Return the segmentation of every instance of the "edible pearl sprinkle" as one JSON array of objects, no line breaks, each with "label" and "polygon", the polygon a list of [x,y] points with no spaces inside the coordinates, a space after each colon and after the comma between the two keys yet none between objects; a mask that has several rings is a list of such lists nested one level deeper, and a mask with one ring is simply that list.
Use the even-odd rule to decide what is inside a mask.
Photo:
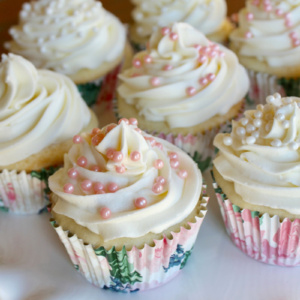
[{"label": "edible pearl sprinkle", "polygon": [[245,128],[241,127],[238,127],[236,130],[237,135],[242,136],[243,136],[247,133],[246,132]]},{"label": "edible pearl sprinkle", "polygon": [[275,147],[280,147],[282,144],[281,140],[277,139],[274,139],[271,143],[272,146]]},{"label": "edible pearl sprinkle", "polygon": [[223,143],[227,146],[233,145],[232,144],[233,141],[231,137],[227,136],[226,135],[223,139]]},{"label": "edible pearl sprinkle", "polygon": [[299,147],[299,145],[295,142],[291,142],[288,146],[290,150],[294,150],[295,152]]}]

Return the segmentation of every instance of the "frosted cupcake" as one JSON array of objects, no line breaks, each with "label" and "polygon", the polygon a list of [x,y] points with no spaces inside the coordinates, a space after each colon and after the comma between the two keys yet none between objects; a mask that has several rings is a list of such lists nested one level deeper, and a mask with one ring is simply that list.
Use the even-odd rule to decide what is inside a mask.
[{"label": "frosted cupcake", "polygon": [[176,22],[186,22],[205,34],[210,39],[216,42],[221,43],[226,42],[229,34],[233,28],[231,24],[226,17],[227,9],[226,2],[223,0],[211,0],[207,1],[199,0],[192,0],[188,1],[182,0],[162,0],[158,1],[136,0],[131,0],[135,7],[132,13],[134,21],[134,25],[132,25],[130,32],[132,40],[138,50],[143,50],[153,31],[155,31],[160,27],[167,27]]},{"label": "frosted cupcake", "polygon": [[0,208],[4,210],[19,213],[35,213],[45,206],[45,188],[47,193],[47,177],[54,172],[55,167],[62,164],[64,153],[68,151],[72,143],[73,136],[83,130],[88,130],[98,125],[96,118],[83,101],[75,85],[68,77],[46,70],[37,70],[30,62],[19,56],[11,54],[3,55],[0,65],[0,189]]},{"label": "frosted cupcake", "polygon": [[166,27],[155,32],[150,40],[148,49],[135,55],[132,68],[126,70],[119,75],[121,83],[118,89],[117,111],[120,117],[126,117],[135,116],[138,120],[141,128],[166,138],[192,155],[196,157],[202,170],[208,166],[214,153],[212,142],[213,138],[217,132],[226,130],[226,123],[239,115],[243,105],[243,98],[247,93],[249,85],[249,80],[245,70],[239,63],[235,54],[223,46],[210,42],[202,33],[185,23],[176,23],[171,27]]},{"label": "frosted cupcake", "polygon": [[[175,276],[184,265],[189,257],[199,229],[206,212],[207,197],[203,196],[202,177],[198,167],[189,156],[179,149],[166,141],[147,135],[138,128],[136,118],[128,120],[122,120],[118,126],[111,124],[100,130],[94,129],[91,134],[83,134],[79,143],[75,144],[65,157],[65,166],[49,178],[49,185],[53,193],[51,197],[53,218],[52,222],[74,265],[90,282],[99,287],[116,291],[126,292],[153,288],[166,282]],[[176,264],[172,263],[172,257],[178,259]]]},{"label": "frosted cupcake", "polygon": [[300,214],[299,197],[300,185],[299,176],[300,162],[299,158],[300,98],[293,97],[281,98],[279,94],[275,94],[266,98],[267,105],[258,105],[257,109],[244,112],[246,117],[237,122],[233,122],[231,134],[220,134],[216,136],[214,143],[219,150],[219,154],[214,161],[214,174],[216,182],[215,188],[227,231],[235,245],[252,258],[266,263],[284,266],[295,266],[300,264],[299,240],[300,236]]},{"label": "frosted cupcake", "polygon": [[239,27],[230,34],[231,47],[237,54],[241,63],[247,68],[250,76],[251,84],[251,88],[249,92],[249,98],[257,103],[264,103],[266,97],[270,94],[278,92],[283,96],[300,96],[300,86],[299,82],[300,72],[300,32],[299,28],[300,22],[300,1],[287,0],[283,1],[268,0],[268,1],[252,0],[246,2],[246,7],[239,12]]},{"label": "frosted cupcake", "polygon": [[118,72],[126,50],[130,53],[130,49],[126,49],[126,31],[124,25],[113,15],[104,9],[100,1],[90,0],[67,1],[63,0],[39,0],[23,4],[19,19],[19,24],[12,27],[9,31],[13,40],[5,44],[9,51],[21,55],[29,60],[38,68],[49,69],[68,76],[76,83],[85,101],[90,105],[95,103],[102,85],[113,92],[117,80],[113,80]]}]

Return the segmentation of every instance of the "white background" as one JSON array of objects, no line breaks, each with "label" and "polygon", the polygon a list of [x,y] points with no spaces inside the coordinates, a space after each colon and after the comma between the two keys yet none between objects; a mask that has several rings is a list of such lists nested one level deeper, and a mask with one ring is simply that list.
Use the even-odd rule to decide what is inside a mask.
[{"label": "white background", "polygon": [[121,294],[95,287],[85,280],[74,268],[67,254],[56,233],[49,222],[50,214],[46,213],[30,216],[21,216],[0,212],[0,300],[6,300],[24,299],[31,300],[70,299],[74,300],[81,299],[96,300],[114,299],[141,299],[145,300],[176,299],[202,299],[206,300],[215,299],[271,300],[300,299],[300,267],[288,268],[267,265],[256,261],[248,257],[235,247],[226,233],[216,199],[212,195],[208,208],[208,212],[201,228],[192,254],[186,266],[178,276],[164,286],[151,290],[129,294]]}]

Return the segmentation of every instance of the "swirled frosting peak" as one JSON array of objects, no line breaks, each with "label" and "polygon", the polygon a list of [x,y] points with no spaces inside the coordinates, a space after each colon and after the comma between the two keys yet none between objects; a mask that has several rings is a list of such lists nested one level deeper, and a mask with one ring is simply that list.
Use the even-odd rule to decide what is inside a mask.
[{"label": "swirled frosting peak", "polygon": [[37,68],[49,69],[67,75],[72,75],[83,69],[97,69],[105,62],[113,62],[118,59],[122,55],[125,45],[126,35],[125,28],[117,18],[103,8],[101,2],[93,0],[39,0],[23,4],[19,19],[19,24],[9,29],[13,40],[5,44],[11,52],[21,55],[30,60]]},{"label": "swirled frosting peak", "polygon": [[190,24],[205,34],[209,34],[217,31],[221,27],[222,23],[226,17],[227,8],[224,0],[166,0],[153,1],[143,0],[132,0],[133,4],[136,6],[132,14],[137,25],[136,30],[136,34],[141,37],[146,38],[150,37],[153,31],[160,27],[168,26],[175,22],[185,22]]},{"label": "swirled frosting peak", "polygon": [[285,1],[273,0],[266,1],[260,0],[247,0],[245,8],[240,11],[239,16],[239,27],[232,33],[230,37],[233,46],[240,56],[249,57],[254,57],[260,61],[267,63],[271,67],[275,67],[299,65],[300,61],[300,1],[286,0]]},{"label": "swirled frosting peak", "polygon": [[247,92],[249,85],[249,80],[244,68],[239,64],[236,55],[231,51],[220,45],[212,43],[200,32],[188,24],[182,23],[176,23],[171,27],[164,27],[156,31],[151,38],[147,50],[136,54],[131,68],[119,75],[122,83],[118,90],[120,96],[129,104],[134,105],[142,116],[151,121],[165,121],[171,128],[180,127],[190,127],[205,121],[218,114],[223,115],[235,104],[242,100]]},{"label": "swirled frosting peak", "polygon": [[140,237],[150,232],[158,233],[183,220],[193,211],[199,199],[202,181],[201,174],[193,160],[183,152],[168,142],[149,136],[140,130],[135,119],[122,119],[118,125],[111,124],[100,130],[96,128],[89,134],[74,137],[74,145],[65,157],[65,163],[63,168],[49,178],[49,185],[51,189],[59,198],[53,209],[57,213],[70,217],[77,223],[102,236],[105,241],[123,237]]},{"label": "swirled frosting peak", "polygon": [[70,138],[75,134],[79,132],[89,123],[91,116],[88,108],[82,99],[73,82],[68,78],[64,76],[50,71],[42,70],[37,70],[32,63],[19,56],[11,54],[7,55],[3,54],[0,66],[0,167],[6,166],[22,160],[52,144],[62,142]]},{"label": "swirled frosting peak", "polygon": [[216,147],[220,149],[220,154],[214,161],[215,166],[224,179],[234,183],[235,192],[241,196],[244,201],[257,205],[282,209],[294,214],[300,214],[299,202],[300,182],[300,156],[299,152],[300,140],[300,98],[292,97],[281,98],[277,93],[266,98],[267,105],[258,105],[256,110],[245,111],[245,117],[238,122],[234,121],[231,134],[220,134],[216,136],[214,143]]}]

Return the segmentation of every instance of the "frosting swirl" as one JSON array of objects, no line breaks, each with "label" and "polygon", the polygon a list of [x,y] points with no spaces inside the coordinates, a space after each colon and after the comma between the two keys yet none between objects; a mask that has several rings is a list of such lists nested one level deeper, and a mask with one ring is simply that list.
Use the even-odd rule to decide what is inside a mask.
[{"label": "frosting swirl", "polygon": [[259,0],[246,1],[246,7],[239,12],[239,27],[233,31],[230,37],[232,43],[232,47],[235,49],[239,56],[250,57],[254,57],[258,60],[265,63],[271,67],[291,66],[300,64],[300,47],[300,2],[291,0],[280,1],[278,0],[271,0],[266,2]]},{"label": "frosting swirl", "polygon": [[132,14],[133,18],[136,23],[135,33],[142,38],[149,38],[153,31],[160,27],[168,26],[175,22],[185,22],[190,24],[207,35],[216,32],[221,28],[222,24],[226,17],[227,9],[226,2],[223,0],[175,0],[177,1],[169,0],[152,1],[142,0],[132,0],[133,4],[136,6]]},{"label": "frosting swirl", "polygon": [[140,237],[150,232],[159,233],[185,219],[195,208],[200,196],[202,180],[201,174],[197,166],[189,156],[179,149],[166,141],[152,137],[139,130],[136,126],[136,119],[128,125],[128,120],[120,122],[120,125],[111,124],[101,130],[93,131],[91,135],[83,135],[78,143],[74,145],[65,157],[65,166],[48,179],[50,188],[59,198],[53,209],[56,213],[72,218],[77,223],[102,236],[105,241],[123,237]]},{"label": "frosting swirl", "polygon": [[235,192],[242,197],[243,200],[251,204],[264,206],[276,209],[283,209],[293,214],[300,214],[299,203],[300,181],[300,157],[299,153],[300,137],[300,98],[293,97],[281,98],[279,94],[274,94],[274,96],[268,96],[266,106],[258,105],[257,110],[245,111],[245,117],[238,122],[233,121],[233,128],[231,134],[218,134],[215,139],[214,144],[220,151],[220,155],[215,159],[214,164],[216,168],[223,178],[228,181],[233,182]]},{"label": "frosting swirl", "polygon": [[13,40],[5,44],[10,51],[23,56],[31,61],[37,68],[50,69],[66,75],[72,75],[83,69],[97,69],[105,62],[113,62],[121,57],[125,46],[126,34],[125,29],[121,22],[114,16],[103,8],[101,2],[93,0],[75,0],[71,1],[61,0],[41,0],[30,3],[25,3],[20,13],[19,24],[10,29]]},{"label": "frosting swirl", "polygon": [[118,75],[122,82],[118,90],[120,97],[130,104],[135,106],[141,115],[150,121],[165,121],[170,128],[183,127],[190,127],[205,121],[214,116],[226,114],[231,107],[242,100],[249,88],[249,80],[244,68],[238,62],[236,55],[231,51],[220,45],[211,43],[202,33],[185,23],[175,23],[171,28],[165,27],[155,32],[152,36],[147,50],[136,54],[133,63],[133,67]]},{"label": "frosting swirl", "polygon": [[38,70],[28,61],[21,57],[12,54],[6,55],[3,54],[0,66],[0,166],[6,166],[22,160],[52,144],[63,142],[82,130],[89,123],[91,116],[88,108],[82,99],[74,83],[68,78],[62,75],[46,70]]}]

